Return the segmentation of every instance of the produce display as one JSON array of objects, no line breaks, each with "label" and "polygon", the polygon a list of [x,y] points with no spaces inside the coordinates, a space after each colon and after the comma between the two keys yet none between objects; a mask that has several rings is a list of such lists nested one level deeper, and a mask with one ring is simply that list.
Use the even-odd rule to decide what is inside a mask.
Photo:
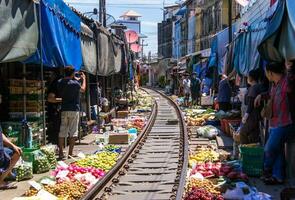
[{"label": "produce display", "polygon": [[114,145],[111,144],[104,146],[103,150],[105,151],[114,152],[120,153],[121,149],[121,147],[117,145]]},{"label": "produce display", "polygon": [[119,153],[109,152],[101,152],[94,155],[90,155],[83,159],[79,160],[75,163],[77,166],[84,167],[92,167],[96,168],[101,169],[107,172],[108,171],[115,165],[118,158]]},{"label": "produce display", "polygon": [[99,137],[95,140],[102,138],[105,145],[100,144],[99,149],[93,154],[82,156],[70,164],[59,162],[57,167],[57,162],[55,154],[55,146],[51,145],[47,145],[40,148],[40,150],[35,150],[29,155],[32,161],[33,161],[30,174],[23,165],[20,165],[14,170],[18,172],[18,180],[23,180],[32,175],[32,170],[35,173],[42,173],[47,172],[51,169],[55,169],[50,172],[50,177],[46,176],[37,181],[43,190],[39,191],[35,189],[31,188],[23,195],[29,198],[38,199],[40,192],[45,190],[55,196],[60,200],[74,200],[79,199],[101,179],[107,172],[113,168],[117,161],[121,152],[122,147],[117,145],[108,144],[110,133],[113,132],[119,135],[122,134],[127,134],[128,137],[136,138],[138,133],[144,128],[149,114],[143,112],[151,112],[154,101],[153,98],[145,92],[139,90],[134,96],[135,103],[138,102],[134,110],[128,112],[128,117],[115,119],[112,119],[110,123],[106,124],[102,134],[97,134]]},{"label": "produce display", "polygon": [[200,109],[187,109],[183,112],[185,112],[185,118],[188,126],[200,126],[204,125],[207,120],[214,120],[215,118],[215,111],[212,109],[206,109],[208,110]]},{"label": "produce display", "polygon": [[197,164],[208,162],[218,161],[219,159],[219,154],[215,151],[211,149],[206,149],[205,148],[197,150],[197,152],[189,156],[189,165],[192,166],[196,165]]},{"label": "produce display", "polygon": [[47,145],[40,148],[41,152],[45,154],[47,158],[51,169],[54,169],[56,167],[57,161],[55,154],[55,147],[52,145]]},{"label": "produce display", "polygon": [[36,189],[32,188],[31,188],[25,192],[24,196],[29,197],[31,197],[37,195],[38,191]]},{"label": "produce display", "polygon": [[[256,188],[248,186],[250,182],[247,175],[242,171],[246,172],[243,160],[228,161],[231,152],[227,152],[218,148],[215,136],[219,135],[219,125],[222,129],[222,123],[224,119],[235,119],[241,117],[240,111],[230,111],[226,113],[222,111],[215,113],[215,111],[211,109],[202,109],[199,107],[194,107],[189,109],[183,109],[183,111],[188,128],[191,137],[189,139],[196,137],[209,138],[208,144],[203,146],[203,143],[200,143],[201,148],[193,149],[190,150],[189,159],[189,166],[187,180],[186,191],[184,195],[184,200],[212,200],[235,199],[262,199],[269,200],[270,196],[264,193],[259,192]],[[260,144],[251,144],[247,145],[242,145],[241,148],[246,147],[256,147]],[[252,169],[255,165],[251,163],[249,169]]]},{"label": "produce display", "polygon": [[184,199],[185,200],[224,200],[223,196],[221,195],[215,195],[209,192],[205,189],[196,187],[193,187],[186,195]]},{"label": "produce display", "polygon": [[[52,176],[56,177],[57,182],[60,183],[67,181],[74,181],[79,179],[82,183],[88,187],[90,187],[99,179],[105,175],[105,173],[103,170],[92,167],[80,167],[73,164],[71,166],[65,167],[60,166],[55,169],[51,174]],[[89,174],[93,176],[94,177],[86,176],[79,176],[84,174]],[[93,178],[93,181],[88,179],[88,181],[87,178]]]},{"label": "produce display", "polygon": [[219,195],[220,193],[220,191],[216,189],[216,187],[210,180],[206,179],[202,180],[191,178],[189,181],[188,185],[187,186],[187,190],[189,191],[194,187],[198,188],[207,189],[205,190],[212,194]]},{"label": "produce display", "polygon": [[25,162],[21,162],[23,163],[17,165],[13,170],[16,175],[16,181],[19,181],[28,180],[32,178],[33,178],[33,170],[32,163]]},{"label": "produce display", "polygon": [[38,174],[42,173],[47,172],[50,170],[50,165],[46,155],[42,153],[43,152],[37,150],[37,151],[34,152],[33,170],[34,173]]},{"label": "produce display", "polygon": [[224,163],[218,162],[214,163],[208,162],[209,163],[198,164],[193,168],[191,172],[191,176],[196,174],[197,173],[203,174],[202,175],[203,177],[208,178],[217,177],[221,177],[219,176],[225,177],[231,180],[237,180],[248,181],[248,179],[247,175],[243,173],[238,171],[239,170],[235,168],[231,165]]},{"label": "produce display", "polygon": [[56,185],[52,185],[54,186],[48,185],[44,186],[44,189],[50,193],[58,197],[59,198],[64,198],[68,200],[77,200],[81,198],[85,193],[87,191],[87,187],[85,185],[78,181],[72,181],[74,182],[68,181],[67,182],[57,183]]}]

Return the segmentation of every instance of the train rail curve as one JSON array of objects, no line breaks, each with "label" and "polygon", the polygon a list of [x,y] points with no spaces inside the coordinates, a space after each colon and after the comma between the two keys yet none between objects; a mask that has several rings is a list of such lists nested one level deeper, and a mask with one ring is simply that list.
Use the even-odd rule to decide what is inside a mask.
[{"label": "train rail curve", "polygon": [[82,200],[103,200],[107,199],[112,200],[161,200],[174,199],[178,200],[182,199],[185,183],[188,153],[188,143],[186,127],[181,111],[174,101],[163,94],[155,90],[149,89],[144,89],[154,97],[155,101],[154,108],[147,124],[141,135],[137,139],[128,149],[112,170],[83,197]]}]

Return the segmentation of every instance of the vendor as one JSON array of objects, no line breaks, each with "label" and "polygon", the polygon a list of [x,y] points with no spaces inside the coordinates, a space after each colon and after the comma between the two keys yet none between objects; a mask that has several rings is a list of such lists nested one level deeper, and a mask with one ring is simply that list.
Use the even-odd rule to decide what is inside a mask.
[{"label": "vendor", "polygon": [[[12,170],[15,165],[19,159],[22,153],[22,150],[11,142],[8,139],[3,133],[1,127],[0,128],[0,190],[13,189],[17,188],[16,185],[6,182],[5,183],[5,179],[9,177],[9,176],[15,179],[15,175],[12,174]],[[2,96],[0,94],[0,105],[2,101]]]},{"label": "vendor", "polygon": [[220,80],[219,85],[217,99],[219,110],[226,112],[230,110],[231,110],[231,100],[232,92],[230,84],[227,76],[225,75],[221,75],[221,82]]},{"label": "vendor", "polygon": [[184,106],[188,107],[189,105],[191,90],[191,80],[189,78],[189,74],[186,73],[184,76],[183,82],[184,94]]},{"label": "vendor", "polygon": [[197,73],[195,72],[192,73],[191,82],[191,87],[192,103],[194,105],[198,105],[200,101],[200,96],[201,80],[197,77]]},{"label": "vendor", "polygon": [[262,88],[260,84],[259,83],[259,71],[255,70],[251,70],[247,78],[248,83],[250,86],[246,95],[245,96],[245,104],[247,107],[246,112],[243,117],[242,120],[242,125],[240,131],[240,143],[243,144],[258,143],[260,140],[260,128],[259,124],[261,119],[261,108],[259,107],[254,108],[254,101],[257,96],[262,93]]},{"label": "vendor", "polygon": [[48,138],[48,142],[54,144],[58,144],[58,135],[60,130],[61,114],[61,104],[62,100],[59,96],[57,88],[57,85],[58,81],[61,77],[58,71],[54,71],[51,77],[49,82],[47,102],[47,106],[48,124],[48,128],[47,132]]},{"label": "vendor", "polygon": [[97,120],[97,116],[99,107],[101,102],[101,88],[99,87],[99,83],[94,83],[90,84],[90,95],[91,111],[91,120]]}]

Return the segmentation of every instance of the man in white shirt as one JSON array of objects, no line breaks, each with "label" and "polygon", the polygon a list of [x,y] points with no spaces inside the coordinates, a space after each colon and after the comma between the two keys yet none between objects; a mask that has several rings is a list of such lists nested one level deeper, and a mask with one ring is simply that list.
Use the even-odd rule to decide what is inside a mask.
[{"label": "man in white shirt", "polygon": [[184,106],[186,106],[187,107],[189,103],[190,96],[191,90],[191,82],[189,78],[189,75],[187,74],[185,74],[185,77],[183,81],[184,93],[185,97],[184,102]]}]

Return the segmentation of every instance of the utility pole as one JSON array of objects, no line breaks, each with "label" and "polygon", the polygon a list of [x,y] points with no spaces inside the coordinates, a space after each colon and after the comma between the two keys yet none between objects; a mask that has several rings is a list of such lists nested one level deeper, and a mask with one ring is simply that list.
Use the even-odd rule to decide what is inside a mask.
[{"label": "utility pole", "polygon": [[228,18],[229,22],[229,45],[232,41],[232,0],[228,0],[228,8],[229,6],[228,11],[228,16],[229,20]]},{"label": "utility pole", "polygon": [[102,1],[104,0],[99,0],[99,22],[102,23],[103,18],[102,13],[103,15],[102,8]]},{"label": "utility pole", "polygon": [[102,5],[103,19],[103,26],[106,27],[106,1],[104,0],[102,0],[103,5]]}]

